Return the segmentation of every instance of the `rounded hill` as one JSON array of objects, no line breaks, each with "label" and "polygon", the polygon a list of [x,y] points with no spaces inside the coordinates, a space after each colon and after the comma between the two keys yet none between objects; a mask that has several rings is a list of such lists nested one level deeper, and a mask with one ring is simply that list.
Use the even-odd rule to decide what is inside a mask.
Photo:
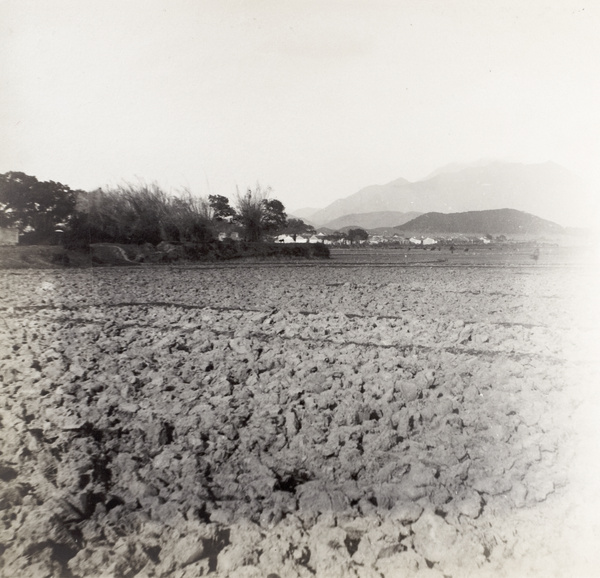
[{"label": "rounded hill", "polygon": [[405,232],[407,231],[431,234],[446,234],[450,233],[491,235],[524,234],[538,235],[543,234],[563,234],[565,231],[563,227],[551,221],[543,219],[532,214],[512,209],[499,209],[495,210],[473,211],[446,214],[435,212],[426,213],[402,225],[395,227],[396,230]]}]

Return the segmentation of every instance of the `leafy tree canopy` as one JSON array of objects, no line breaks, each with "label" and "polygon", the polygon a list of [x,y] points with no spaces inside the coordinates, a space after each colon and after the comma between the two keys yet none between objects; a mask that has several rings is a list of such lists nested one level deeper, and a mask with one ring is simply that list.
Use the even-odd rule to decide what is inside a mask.
[{"label": "leafy tree canopy", "polygon": [[291,235],[314,234],[316,231],[314,227],[306,223],[300,219],[290,218],[292,219],[288,219],[284,232]]},{"label": "leafy tree canopy", "polygon": [[64,223],[70,219],[74,212],[76,203],[77,192],[72,190],[67,186],[53,181],[41,182],[36,177],[27,175],[21,172],[8,172],[0,176],[0,226],[16,226],[22,231],[26,230],[34,231],[38,234],[47,234],[52,233],[58,224]]},{"label": "leafy tree canopy", "polygon": [[222,195],[209,195],[208,200],[209,205],[213,210],[215,219],[220,220],[224,220],[227,218],[236,216],[236,210],[231,206],[228,198]]},{"label": "leafy tree canopy", "polygon": [[264,210],[262,220],[263,229],[265,232],[272,233],[284,229],[287,224],[287,216],[284,205],[278,199],[264,199],[262,202]]},{"label": "leafy tree canopy", "polygon": [[350,229],[348,232],[348,237],[352,243],[363,240],[367,240],[369,236],[368,232],[361,228],[354,229]]}]

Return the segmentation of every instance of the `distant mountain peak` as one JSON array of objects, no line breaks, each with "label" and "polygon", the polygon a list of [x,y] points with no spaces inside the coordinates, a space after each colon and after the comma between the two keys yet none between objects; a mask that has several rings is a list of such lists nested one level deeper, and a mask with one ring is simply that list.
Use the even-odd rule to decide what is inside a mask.
[{"label": "distant mountain peak", "polygon": [[318,225],[323,225],[345,215],[375,212],[412,212],[425,213],[432,212],[449,213],[500,209],[510,207],[568,226],[588,226],[590,205],[596,202],[588,189],[581,180],[567,169],[552,161],[530,164],[489,159],[481,159],[472,163],[454,163],[438,169],[422,180],[413,182],[400,178],[383,185],[374,185],[365,187],[343,199],[339,199],[311,215],[311,221]]},{"label": "distant mountain peak", "polygon": [[501,162],[496,159],[490,158],[481,158],[481,159],[468,163],[464,163],[456,162],[447,164],[435,170],[422,179],[420,180],[425,181],[445,173],[452,173],[461,171],[465,169],[485,167],[492,164]]}]

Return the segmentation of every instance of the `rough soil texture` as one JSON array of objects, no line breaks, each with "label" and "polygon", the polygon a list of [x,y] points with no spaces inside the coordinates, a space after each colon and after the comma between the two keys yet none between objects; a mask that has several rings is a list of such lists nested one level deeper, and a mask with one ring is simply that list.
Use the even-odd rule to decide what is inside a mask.
[{"label": "rough soil texture", "polygon": [[335,262],[307,267],[281,266],[178,268],[170,267],[0,272],[0,575],[8,577],[119,577],[148,576],[238,578],[540,576],[600,576],[598,506],[598,345],[597,275],[579,267],[467,267],[336,266]]}]

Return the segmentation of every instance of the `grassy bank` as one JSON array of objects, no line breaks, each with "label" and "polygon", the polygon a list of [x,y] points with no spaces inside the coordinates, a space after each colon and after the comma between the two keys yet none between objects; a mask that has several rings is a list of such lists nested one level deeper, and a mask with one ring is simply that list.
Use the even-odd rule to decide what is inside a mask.
[{"label": "grassy bank", "polygon": [[191,243],[173,244],[168,243],[136,245],[112,244],[94,244],[77,247],[49,246],[0,246],[0,269],[38,269],[72,267],[114,266],[169,263],[178,262],[204,262],[249,259],[302,259],[329,258],[329,248],[320,244],[291,244],[279,245],[272,243],[251,243],[226,240],[200,244]]}]

